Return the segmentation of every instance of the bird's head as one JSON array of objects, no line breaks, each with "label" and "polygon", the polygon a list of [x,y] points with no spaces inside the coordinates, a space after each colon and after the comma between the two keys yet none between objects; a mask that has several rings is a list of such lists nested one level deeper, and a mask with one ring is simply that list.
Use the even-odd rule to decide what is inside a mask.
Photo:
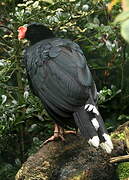
[{"label": "bird's head", "polygon": [[42,40],[47,39],[54,37],[54,35],[52,31],[50,29],[39,23],[30,23],[32,24],[22,26],[18,28],[18,38],[19,40],[24,39],[26,39],[30,41],[32,45],[33,44],[34,44]]}]

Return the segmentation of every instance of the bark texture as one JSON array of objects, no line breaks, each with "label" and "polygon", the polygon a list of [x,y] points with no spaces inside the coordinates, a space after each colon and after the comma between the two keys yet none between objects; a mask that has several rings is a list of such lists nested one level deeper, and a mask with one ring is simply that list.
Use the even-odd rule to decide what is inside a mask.
[{"label": "bark texture", "polygon": [[[95,149],[95,148],[88,145],[86,140],[80,136],[79,135],[77,136],[68,134],[65,138],[66,138],[66,142],[57,141],[55,142],[51,142],[41,147],[37,153],[29,157],[18,172],[16,176],[16,180],[112,180],[116,179],[115,176],[115,169],[114,165],[109,162],[110,160],[110,156],[103,152],[103,150],[99,149]],[[115,151],[114,149],[113,156],[115,153],[116,157],[117,155],[118,150],[121,155],[122,154],[124,147],[115,142],[116,144]],[[119,147],[117,151],[117,149],[118,145]]]}]

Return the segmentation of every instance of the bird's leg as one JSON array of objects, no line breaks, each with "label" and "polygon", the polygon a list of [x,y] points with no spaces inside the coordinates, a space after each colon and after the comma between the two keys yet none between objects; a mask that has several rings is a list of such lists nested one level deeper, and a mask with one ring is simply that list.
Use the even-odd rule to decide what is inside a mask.
[{"label": "bird's leg", "polygon": [[64,130],[64,129],[60,127],[60,133],[64,135],[68,134],[72,134],[77,135],[77,131],[71,130]]},{"label": "bird's leg", "polygon": [[62,141],[66,141],[65,140],[62,133],[61,133],[60,129],[61,127],[59,125],[55,124],[54,132],[53,136],[52,136],[43,143],[44,144],[45,144],[49,142],[53,141],[59,138],[61,138]]},{"label": "bird's leg", "polygon": [[61,127],[59,125],[55,124],[54,132],[53,136],[52,136],[43,143],[43,144],[47,144],[47,143],[55,140],[59,138],[63,141],[65,141],[64,134],[72,134],[76,135],[78,133],[75,131],[67,131],[65,130]]}]

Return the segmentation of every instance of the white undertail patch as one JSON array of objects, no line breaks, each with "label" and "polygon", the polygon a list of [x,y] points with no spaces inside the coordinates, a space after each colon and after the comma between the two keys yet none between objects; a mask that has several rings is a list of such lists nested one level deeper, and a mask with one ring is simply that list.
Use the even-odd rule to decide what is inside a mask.
[{"label": "white undertail patch", "polygon": [[90,104],[86,104],[84,108],[84,109],[88,111],[92,111],[94,114],[99,115],[99,113],[97,109],[94,105]]},{"label": "white undertail patch", "polygon": [[93,118],[91,121],[96,130],[97,132],[99,128],[100,127],[98,122],[96,118]]},{"label": "white undertail patch", "polygon": [[106,142],[109,146],[112,150],[113,149],[113,145],[110,137],[108,134],[104,133],[103,136],[105,138]]},{"label": "white undertail patch", "polygon": [[103,136],[105,140],[106,141],[100,144],[100,145],[102,149],[106,150],[106,152],[110,154],[111,153],[113,149],[113,145],[109,135],[105,133],[104,132]]},{"label": "white undertail patch", "polygon": [[99,147],[100,141],[98,136],[94,136],[91,140],[90,138],[88,142],[91,146],[92,145],[97,148]]},{"label": "white undertail patch", "polygon": [[105,141],[104,143],[102,143],[101,142],[100,147],[104,150],[109,154],[113,151],[112,150]]}]

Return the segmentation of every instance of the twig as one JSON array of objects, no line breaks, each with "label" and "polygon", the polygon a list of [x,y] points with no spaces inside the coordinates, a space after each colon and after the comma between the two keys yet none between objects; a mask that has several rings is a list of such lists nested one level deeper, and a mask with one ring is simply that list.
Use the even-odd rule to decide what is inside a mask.
[{"label": "twig", "polygon": [[6,26],[2,25],[0,25],[0,28],[5,28],[12,32],[13,33],[15,32],[10,28]]},{"label": "twig", "polygon": [[8,44],[8,43],[1,35],[0,38],[4,43],[4,44],[0,42],[1,45],[4,46],[8,47],[9,48],[13,48],[9,45],[11,44]]},{"label": "twig", "polygon": [[124,161],[129,162],[129,155],[124,155],[126,156],[122,156],[114,157],[110,159],[110,163],[122,162],[126,162]]}]

